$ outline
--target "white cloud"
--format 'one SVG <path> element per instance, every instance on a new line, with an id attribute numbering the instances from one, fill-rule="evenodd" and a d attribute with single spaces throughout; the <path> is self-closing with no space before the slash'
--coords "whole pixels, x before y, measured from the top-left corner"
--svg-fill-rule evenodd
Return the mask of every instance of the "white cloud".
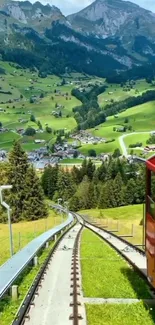
<path id="1" fill-rule="evenodd" d="M 93 2 L 95 0 L 39 0 L 40 2 L 44 4 L 49 3 L 50 5 L 54 5 L 58 7 L 63 13 L 63 14 L 67 15 L 78 11 L 84 8 Z M 152 11 L 155 12 L 155 0 L 131 0 L 131 2 L 133 2 L 143 7 L 144 8 Z M 30 0 L 31 2 L 35 2 L 35 0 Z M 123 1 L 127 1 L 129 0 L 125 0 Z"/>

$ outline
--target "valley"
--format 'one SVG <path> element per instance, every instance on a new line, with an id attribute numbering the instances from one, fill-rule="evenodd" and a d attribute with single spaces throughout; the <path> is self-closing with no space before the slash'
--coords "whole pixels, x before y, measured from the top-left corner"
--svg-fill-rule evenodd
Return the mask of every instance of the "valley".
<path id="1" fill-rule="evenodd" d="M 93 149 L 95 152 L 98 160 L 100 160 L 100 155 L 109 154 L 113 154 L 115 149 L 119 149 L 122 154 L 130 154 L 131 150 L 130 146 L 138 142 L 139 134 L 142 144 L 142 148 L 134 148 L 133 153 L 140 155 L 147 156 L 142 150 L 150 136 L 150 132 L 155 130 L 155 123 L 153 118 L 154 112 L 155 102 L 152 101 L 126 109 L 114 116 L 107 117 L 105 122 L 93 128 L 84 131 L 84 136 L 72 136 L 76 131 L 77 123 L 74 117 L 74 108 L 82 105 L 81 101 L 72 95 L 72 90 L 77 88 L 82 92 L 91 90 L 96 85 L 106 85 L 105 91 L 98 96 L 98 105 L 106 112 L 107 105 L 123 101 L 131 97 L 139 96 L 148 91 L 155 89 L 154 83 L 150 84 L 143 80 L 139 80 L 133 84 L 126 83 L 125 85 L 113 84 L 107 84 L 105 79 L 97 77 L 74 73 L 60 77 L 53 75 L 43 78 L 39 77 L 37 71 L 31 71 L 28 69 L 23 69 L 19 66 L 11 63 L 1 61 L 0 66 L 6 72 L 0 76 L 0 120 L 1 124 L 0 139 L 0 146 L 1 152 L 10 150 L 14 141 L 19 140 L 24 150 L 31 154 L 40 150 L 47 156 L 61 151 L 63 146 L 61 142 L 65 143 L 72 152 L 65 156 L 59 156 L 57 161 L 68 164 L 79 164 L 84 157 L 89 157 L 89 152 Z M 121 130 L 123 126 L 131 127 L 124 132 Z M 53 146 L 57 143 L 57 148 L 56 152 L 53 151 Z M 75 149 L 78 153 L 74 154 Z"/>

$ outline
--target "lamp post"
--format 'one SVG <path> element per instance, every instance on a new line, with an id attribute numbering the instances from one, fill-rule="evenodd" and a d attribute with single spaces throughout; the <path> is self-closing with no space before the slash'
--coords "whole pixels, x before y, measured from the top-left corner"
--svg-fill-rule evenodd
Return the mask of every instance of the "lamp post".
<path id="1" fill-rule="evenodd" d="M 12 258 L 13 255 L 13 243 L 12 228 L 10 213 L 11 211 L 10 207 L 4 200 L 3 202 L 2 192 L 3 190 L 12 189 L 12 185 L 4 185 L 0 186 L 0 201 L 1 205 L 7 209 L 8 221 L 9 228 L 10 244 L 10 252 Z"/>

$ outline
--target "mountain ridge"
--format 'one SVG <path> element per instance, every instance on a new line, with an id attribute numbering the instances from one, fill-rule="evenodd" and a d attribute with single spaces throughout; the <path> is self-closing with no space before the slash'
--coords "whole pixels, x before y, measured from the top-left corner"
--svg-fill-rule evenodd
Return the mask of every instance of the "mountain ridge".
<path id="1" fill-rule="evenodd" d="M 155 62 L 155 45 L 154 41 L 155 33 L 155 14 L 138 6 L 138 5 L 120 0 L 97 0 L 79 12 L 65 17 L 60 10 L 56 6 L 44 5 L 37 1 L 33 4 L 28 1 L 15 1 L 7 0 L 0 4 L 0 53 L 3 59 L 16 61 L 21 64 L 21 59 L 18 55 L 16 50 L 21 51 L 22 55 L 27 58 L 32 57 L 31 62 L 37 61 L 36 65 L 42 72 L 46 65 L 46 70 L 53 73 L 56 69 L 58 73 L 65 73 L 66 67 L 74 71 L 98 74 L 105 76 L 109 73 L 123 71 L 142 64 L 145 62 Z M 57 58 L 54 54 L 57 53 Z"/>

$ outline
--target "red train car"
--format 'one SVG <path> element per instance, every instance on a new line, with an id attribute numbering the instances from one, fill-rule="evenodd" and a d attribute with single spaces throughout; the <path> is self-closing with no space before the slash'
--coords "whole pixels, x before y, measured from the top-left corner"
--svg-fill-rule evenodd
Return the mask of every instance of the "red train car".
<path id="1" fill-rule="evenodd" d="M 151 284 L 155 289 L 155 156 L 154 156 L 147 160 L 146 165 L 146 209 L 145 240 L 146 255 L 147 261 L 147 273 L 148 279 Z"/>

